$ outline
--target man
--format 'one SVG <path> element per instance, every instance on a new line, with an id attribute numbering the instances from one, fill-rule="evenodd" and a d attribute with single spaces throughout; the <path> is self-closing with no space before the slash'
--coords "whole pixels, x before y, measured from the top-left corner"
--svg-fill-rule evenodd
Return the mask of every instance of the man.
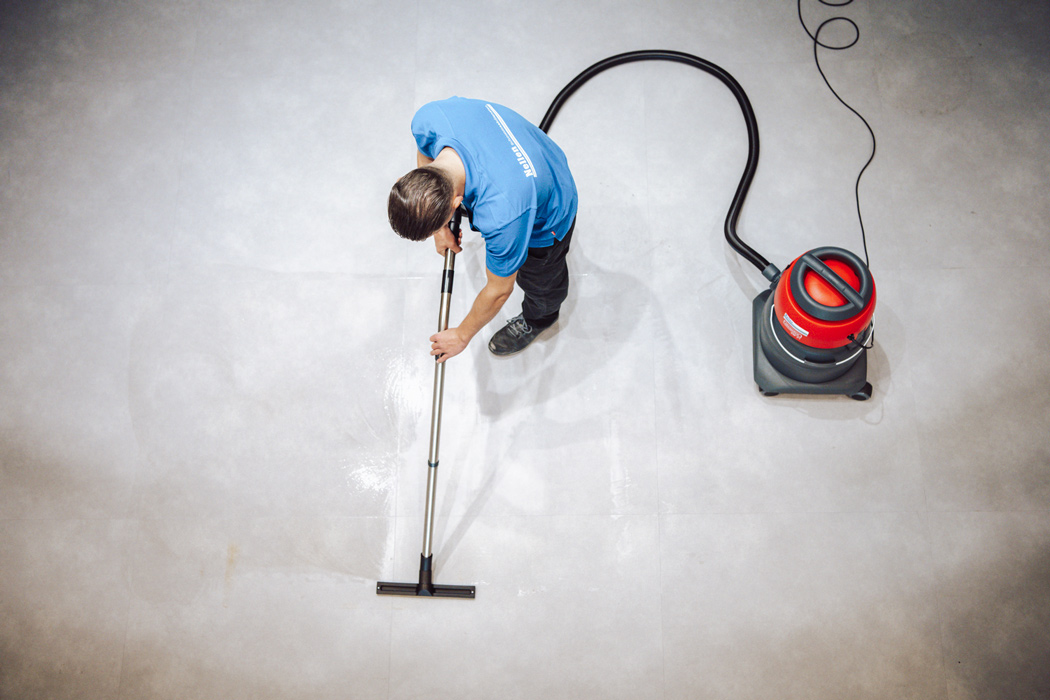
<path id="1" fill-rule="evenodd" d="M 486 282 L 461 324 L 431 336 L 432 352 L 442 362 L 462 352 L 473 338 L 499 312 L 517 284 L 525 294 L 521 313 L 509 321 L 489 342 L 490 352 L 502 356 L 518 353 L 558 319 L 560 306 L 567 296 L 569 280 L 565 258 L 575 223 L 578 194 L 563 151 L 543 132 L 509 108 L 489 102 L 455 97 L 422 106 L 411 122 L 417 148 L 417 167 L 395 183 L 388 200 L 388 217 L 394 232 L 410 240 L 434 239 L 437 252 L 442 255 L 450 248 L 456 253 L 462 251 L 448 225 L 460 204 L 470 213 L 471 228 L 481 233 L 486 247 Z"/>

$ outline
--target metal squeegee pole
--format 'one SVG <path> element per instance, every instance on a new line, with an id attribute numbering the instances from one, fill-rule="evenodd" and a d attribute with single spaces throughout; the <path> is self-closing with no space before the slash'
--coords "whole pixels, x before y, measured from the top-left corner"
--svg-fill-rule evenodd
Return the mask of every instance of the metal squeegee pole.
<path id="1" fill-rule="evenodd" d="M 736 224 L 746 195 L 757 168 L 759 149 L 757 122 L 747 95 L 737 81 L 726 71 L 716 64 L 691 54 L 667 50 L 642 50 L 623 53 L 601 60 L 584 70 L 560 91 L 548 109 L 539 126 L 544 132 L 548 131 L 563 103 L 583 84 L 602 71 L 626 63 L 647 60 L 664 60 L 686 64 L 705 71 L 717 78 L 730 89 L 738 101 L 746 123 L 748 138 L 748 154 L 745 170 L 734 195 L 725 223 L 725 236 L 730 245 L 743 257 L 757 267 L 770 280 L 780 272 L 761 255 L 741 240 L 736 232 Z"/>
<path id="2" fill-rule="evenodd" d="M 432 541 L 436 496 L 436 478 L 439 459 L 440 437 L 445 369 L 445 362 L 437 362 L 435 357 L 434 384 L 433 388 L 428 467 L 424 520 L 424 534 L 422 552 L 423 557 L 430 557 L 432 553 Z M 438 333 L 447 329 L 454 272 L 455 253 L 448 248 L 445 252 L 438 324 Z"/>
<path id="3" fill-rule="evenodd" d="M 424 522 L 424 534 L 418 582 L 414 583 L 378 582 L 376 592 L 380 595 L 415 596 L 471 599 L 475 598 L 475 586 L 435 584 L 433 580 L 433 526 L 435 514 L 436 487 L 445 365 L 436 356 L 434 382 Z M 447 329 L 454 271 L 454 251 L 446 250 L 445 254 L 439 314 L 438 333 Z M 463 210 L 456 210 L 450 229 L 458 242 L 459 239 L 461 214 Z"/>

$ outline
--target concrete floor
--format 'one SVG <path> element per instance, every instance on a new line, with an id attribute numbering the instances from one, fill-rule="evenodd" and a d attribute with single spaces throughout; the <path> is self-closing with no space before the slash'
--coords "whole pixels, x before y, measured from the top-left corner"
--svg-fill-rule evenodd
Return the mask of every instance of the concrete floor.
<path id="1" fill-rule="evenodd" d="M 852 188 L 870 147 L 866 130 L 823 85 L 793 3 L 360 0 L 143 1 L 7 0 L 0 5 L 0 698 L 523 698 L 1033 699 L 1050 697 L 1050 128 L 1050 5 L 1033 2 L 871 0 L 840 9 L 862 32 L 855 48 L 820 56 L 831 82 L 874 126 L 879 151 L 860 188 L 879 303 L 869 369 L 873 398 L 759 396 L 751 377 L 750 303 L 766 281 L 726 246 L 720 228 L 747 151 L 742 119 L 730 92 L 705 73 L 667 63 L 628 65 L 597 77 L 567 103 L 550 133 L 567 151 L 582 197 L 571 259 L 573 286 L 559 331 L 515 359 L 494 359 L 479 341 L 448 365 L 435 542 L 438 581 L 478 586 L 474 602 L 377 597 L 376 580 L 414 580 L 420 551 L 432 368 L 427 341 L 436 324 L 440 261 L 428 245 L 400 241 L 385 223 L 386 191 L 414 162 L 409 120 L 421 103 L 457 93 L 506 104 L 537 122 L 558 90 L 584 67 L 611 54 L 643 48 L 686 50 L 726 67 L 747 90 L 759 118 L 763 156 L 738 229 L 745 240 L 781 267 L 816 245 L 862 248 Z M 481 240 L 469 236 L 459 263 L 452 317 L 460 319 L 485 279 Z M 833 11 L 808 0 L 802 6 L 811 28 Z M 841 22 L 826 29 L 828 41 L 850 38 Z"/>

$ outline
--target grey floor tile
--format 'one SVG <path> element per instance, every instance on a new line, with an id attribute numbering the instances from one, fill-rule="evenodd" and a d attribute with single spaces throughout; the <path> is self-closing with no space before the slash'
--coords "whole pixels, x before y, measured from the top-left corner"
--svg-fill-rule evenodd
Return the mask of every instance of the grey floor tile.
<path id="1" fill-rule="evenodd" d="M 924 515 L 885 514 L 666 516 L 661 519 L 661 570 L 664 633 L 665 693 L 668 697 L 796 698 L 882 698 L 889 692 L 900 698 L 946 698 L 929 538 Z"/>
<path id="2" fill-rule="evenodd" d="M 103 519 L 86 520 L 0 519 L 0 651 L 0 696 L 15 698 L 117 698 L 124 655 L 130 595 L 122 572 L 128 533 L 127 521 Z"/>
<path id="3" fill-rule="evenodd" d="M 400 92 L 395 81 L 368 76 L 336 76 L 298 71 L 292 74 L 253 76 L 245 78 L 203 78 L 196 80 L 186 129 L 187 141 L 182 159 L 177 230 L 171 250 L 175 265 L 220 264 L 289 272 L 349 272 L 402 275 L 404 243 L 390 232 L 386 217 L 386 196 L 395 179 L 414 166 L 414 151 L 407 119 L 397 119 L 411 111 L 410 97 Z"/>
<path id="4" fill-rule="evenodd" d="M 159 0 L 145 4 L 134 0 L 118 0 L 101 4 L 11 2 L 0 8 L 0 59 L 5 67 L 5 75 L 19 82 L 57 79 L 65 81 L 88 81 L 117 78 L 122 80 L 150 78 L 160 75 L 186 74 L 191 70 L 197 35 L 197 3 L 185 0 Z"/>
<path id="5" fill-rule="evenodd" d="M 375 601 L 374 582 L 383 567 L 386 519 L 356 518 L 270 518 L 245 520 L 145 520 L 137 525 L 127 567 L 133 593 L 119 698 L 220 696 L 235 698 L 279 698 L 292 696 L 386 698 L 391 611 Z"/>
<path id="6" fill-rule="evenodd" d="M 892 162 L 904 162 L 906 152 L 912 162 L 897 169 L 897 177 L 887 193 L 894 206 L 894 227 L 901 232 L 890 252 L 890 261 L 912 270 L 930 267 L 1045 266 L 1050 252 L 1037 222 L 1047 216 L 1047 204 L 1038 189 L 1046 177 L 1046 128 L 1039 114 L 1050 99 L 1047 94 L 1007 108 L 1008 117 L 1002 117 L 1003 98 L 995 93 L 1004 78 L 989 71 L 991 64 L 984 60 L 974 63 L 974 94 L 963 104 L 947 113 L 918 118 L 909 110 L 897 108 L 894 113 L 906 126 L 883 140 L 885 156 Z"/>
<path id="7" fill-rule="evenodd" d="M 953 700 L 989 697 L 1037 698 L 1050 693 L 1050 640 L 1046 631 L 1050 597 L 1050 563 L 1047 559 L 1047 543 L 1050 536 L 1050 520 L 1046 513 L 967 513 L 932 514 L 930 520 L 938 589 L 948 695 Z"/>
<path id="8" fill-rule="evenodd" d="M 656 564 L 657 523 L 654 517 L 607 517 L 481 518 L 467 530 L 460 541 L 442 535 L 435 549 L 436 582 L 476 586 L 478 597 L 474 601 L 395 599 L 391 641 L 391 698 L 431 695 L 467 698 L 489 697 L 494 693 L 511 698 L 553 697 L 661 698 L 661 642 L 658 632 L 659 584 L 653 577 Z M 398 523 L 400 549 L 397 568 L 402 580 L 415 580 L 418 567 L 418 519 Z M 454 517 L 445 526 L 455 532 Z"/>
<path id="9" fill-rule="evenodd" d="M 0 100 L 0 122 L 5 132 L 2 145 L 10 181 L 0 194 L 0 205 L 5 213 L 0 223 L 0 278 L 5 284 L 148 283 L 163 275 L 167 270 L 179 180 L 177 157 L 183 144 L 181 124 L 185 106 L 185 79 L 171 78 L 131 82 L 110 79 L 96 83 L 47 80 L 20 83 L 5 89 Z"/>
<path id="10" fill-rule="evenodd" d="M 282 75 L 354 75 L 367 65 L 367 72 L 391 70 L 410 74 L 417 59 L 415 32 L 419 10 L 408 0 L 368 0 L 351 2 L 309 1 L 292 5 L 274 0 L 234 0 L 223 3 L 202 3 L 198 4 L 199 26 L 194 70 L 197 76 L 243 78 Z"/>
<path id="11" fill-rule="evenodd" d="M 908 333 L 906 362 L 912 369 L 927 497 L 930 510 L 1045 510 L 1050 496 L 1050 432 L 1050 407 L 1045 389 L 1050 369 L 1042 358 L 1050 335 L 1046 269 L 1031 270 L 1022 275 L 1008 269 L 984 269 L 976 276 L 969 270 L 925 271 L 921 277 L 908 275 L 904 288 L 907 298 L 924 301 L 903 309 L 902 318 Z"/>
<path id="12" fill-rule="evenodd" d="M 133 498 L 139 443 L 129 406 L 128 371 L 132 339 L 137 321 L 149 305 L 151 294 L 142 288 L 80 286 L 6 287 L 0 301 L 0 518 L 120 518 L 126 516 Z"/>
<path id="13" fill-rule="evenodd" d="M 469 26 L 456 13 L 439 13 L 420 17 L 417 38 L 421 46 L 416 65 L 423 69 L 423 76 L 463 74 L 474 77 L 478 73 L 493 75 L 492 66 L 500 66 L 500 73 L 525 77 L 529 74 L 561 75 L 553 71 L 573 70 L 577 57 L 593 55 L 596 59 L 613 53 L 629 42 L 620 38 L 634 29 L 631 25 L 618 21 L 615 5 L 600 12 L 591 7 L 567 8 L 551 0 L 543 0 L 533 5 L 478 5 L 472 8 Z M 455 50 L 440 50 L 436 37 L 462 37 Z M 526 80 L 517 84 L 523 99 L 539 82 Z M 528 106 L 521 104 L 515 108 L 525 114 Z M 575 73 L 570 73 L 561 80 L 566 83 Z M 575 71 L 583 70 L 587 64 L 582 62 Z"/>
<path id="14" fill-rule="evenodd" d="M 143 516 L 291 515 L 295 514 L 386 515 L 392 502 L 401 406 L 397 403 L 401 330 L 395 320 L 402 316 L 401 293 L 394 283 L 348 279 L 328 281 L 264 273 L 235 273 L 225 278 L 199 278 L 163 289 L 135 329 L 129 373 L 130 409 L 139 445 L 140 461 L 135 496 L 136 512 Z M 363 378 L 387 378 L 368 389 Z"/>

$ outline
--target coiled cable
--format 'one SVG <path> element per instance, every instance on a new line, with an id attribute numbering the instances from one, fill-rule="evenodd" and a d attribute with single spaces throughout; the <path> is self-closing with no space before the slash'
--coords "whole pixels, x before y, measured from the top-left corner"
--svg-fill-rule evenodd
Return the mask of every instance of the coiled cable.
<path id="1" fill-rule="evenodd" d="M 810 32 L 803 17 L 802 10 L 802 0 L 798 0 L 798 18 L 804 30 L 813 42 L 813 53 L 816 66 L 823 80 L 836 99 L 860 119 L 868 131 L 871 138 L 871 154 L 858 174 L 855 184 L 855 198 L 858 219 L 860 226 L 865 262 L 870 268 L 870 263 L 866 239 L 866 234 L 861 209 L 859 191 L 861 178 L 874 159 L 876 152 L 876 138 L 872 128 L 865 118 L 842 98 L 830 83 L 820 63 L 818 49 L 822 48 L 834 51 L 848 50 L 860 40 L 860 30 L 856 23 L 848 17 L 838 16 L 827 19 L 820 24 L 815 32 Z M 843 45 L 833 45 L 820 41 L 821 31 L 832 23 L 848 23 L 854 32 L 853 40 Z M 854 0 L 843 0 L 837 3 L 830 0 L 818 0 L 825 6 L 838 8 L 851 4 Z"/>

